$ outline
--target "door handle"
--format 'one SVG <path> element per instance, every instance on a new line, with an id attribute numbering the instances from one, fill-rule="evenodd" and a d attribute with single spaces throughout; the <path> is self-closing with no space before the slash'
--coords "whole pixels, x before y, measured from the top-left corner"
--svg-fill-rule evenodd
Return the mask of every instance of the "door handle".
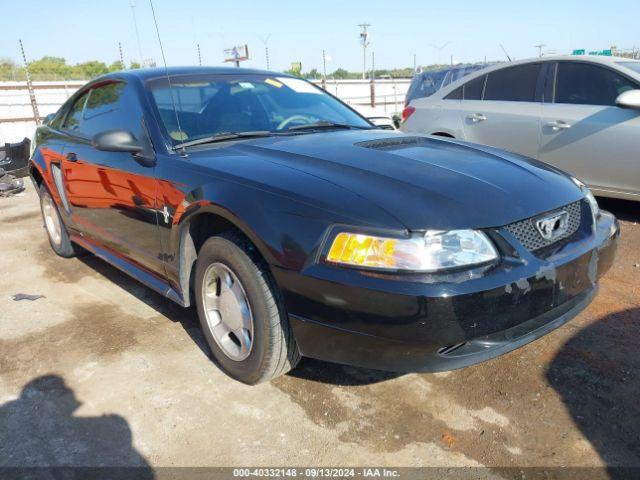
<path id="1" fill-rule="evenodd" d="M 71 162 L 75 162 L 77 161 L 77 157 L 76 153 L 70 152 L 66 154 L 66 159 Z"/>
<path id="2" fill-rule="evenodd" d="M 560 120 L 556 121 L 553 121 L 546 124 L 549 127 L 554 131 L 566 130 L 571 128 L 571 125 L 564 121 Z"/>
<path id="3" fill-rule="evenodd" d="M 479 113 L 475 113 L 467 116 L 467 120 L 468 119 L 474 123 L 478 123 L 479 122 L 484 121 L 488 118 L 483 114 Z"/>

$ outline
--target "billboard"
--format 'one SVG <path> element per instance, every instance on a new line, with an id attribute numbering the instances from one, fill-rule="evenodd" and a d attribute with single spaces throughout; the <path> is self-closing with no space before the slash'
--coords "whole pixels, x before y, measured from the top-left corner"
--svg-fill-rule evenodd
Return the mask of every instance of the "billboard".
<path id="1" fill-rule="evenodd" d="M 249 54 L 248 47 L 245 43 L 245 45 L 236 46 L 224 50 L 224 62 L 235 62 L 237 65 L 241 61 L 249 60 Z"/>

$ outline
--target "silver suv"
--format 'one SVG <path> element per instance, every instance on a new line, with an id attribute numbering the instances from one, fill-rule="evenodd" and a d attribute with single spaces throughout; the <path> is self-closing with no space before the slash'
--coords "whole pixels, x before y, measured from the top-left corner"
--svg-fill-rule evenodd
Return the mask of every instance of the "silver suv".
<path id="1" fill-rule="evenodd" d="M 571 173 L 580 178 L 599 195 L 640 201 L 640 61 L 614 57 L 576 56 L 558 56 L 499 64 L 480 70 L 438 91 L 429 97 L 412 100 L 405 109 L 400 130 L 446 136 L 497 147 L 541 160 Z"/>

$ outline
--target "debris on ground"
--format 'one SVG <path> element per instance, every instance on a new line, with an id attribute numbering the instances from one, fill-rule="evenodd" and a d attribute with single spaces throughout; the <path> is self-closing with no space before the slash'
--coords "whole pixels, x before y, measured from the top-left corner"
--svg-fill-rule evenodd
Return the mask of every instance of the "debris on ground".
<path id="1" fill-rule="evenodd" d="M 15 301 L 19 301 L 24 300 L 34 301 L 45 297 L 44 295 L 40 295 L 36 294 L 37 295 L 29 294 L 19 293 L 14 295 L 13 295 L 12 299 Z"/>
<path id="2" fill-rule="evenodd" d="M 4 146 L 0 146 L 0 197 L 6 197 L 15 195 L 24 191 L 24 184 L 23 177 L 28 176 L 28 164 L 30 145 L 30 140 L 26 137 L 23 141 L 16 143 L 5 143 Z"/>
<path id="3" fill-rule="evenodd" d="M 0 168 L 0 197 L 6 197 L 11 196 L 24 191 L 24 182 L 22 179 L 16 178 L 11 175 L 6 174 L 2 175 L 2 171 Z"/>

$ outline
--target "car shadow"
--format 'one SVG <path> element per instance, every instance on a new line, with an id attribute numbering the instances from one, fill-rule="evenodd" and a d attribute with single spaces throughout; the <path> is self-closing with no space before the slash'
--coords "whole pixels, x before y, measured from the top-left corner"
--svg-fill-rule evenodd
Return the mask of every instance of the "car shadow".
<path id="1" fill-rule="evenodd" d="M 184 308 L 129 276 L 91 253 L 77 258 L 83 263 L 110 281 L 131 294 L 173 322 L 178 322 L 204 355 L 216 364 L 200 328 L 195 307 Z M 330 363 L 308 358 L 303 358 L 297 368 L 291 371 L 288 375 L 298 378 L 322 383 L 347 386 L 364 385 L 380 382 L 401 376 L 402 374 L 373 370 Z"/>
<path id="2" fill-rule="evenodd" d="M 543 155 L 566 147 L 602 131 L 613 128 L 620 124 L 634 120 L 637 116 L 637 112 L 630 109 L 625 110 L 617 107 L 603 107 L 602 109 L 580 120 L 573 125 L 571 129 L 565 130 L 560 134 L 555 130 L 549 126 L 544 126 L 542 130 L 543 143 L 538 154 Z"/>
<path id="3" fill-rule="evenodd" d="M 561 348 L 546 372 L 548 381 L 561 397 L 575 423 L 608 468 L 610 476 L 615 479 L 630 478 L 628 468 L 634 468 L 637 474 L 640 464 L 640 403 L 637 396 L 640 391 L 640 355 L 638 355 L 640 339 L 640 307 L 613 313 L 578 332 Z"/>
<path id="4" fill-rule="evenodd" d="M 393 372 L 389 372 L 332 363 L 309 358 L 302 358 L 297 368 L 288 373 L 287 376 L 310 381 L 338 386 L 358 386 L 374 384 L 403 376 L 405 374 Z"/>
<path id="5" fill-rule="evenodd" d="M 91 417 L 73 415 L 82 404 L 77 398 L 73 390 L 66 385 L 64 379 L 57 375 L 45 375 L 36 378 L 25 384 L 18 399 L 0 405 L 0 469 L 3 478 L 92 478 L 96 479 L 119 478 L 152 479 L 155 475 L 145 458 L 133 447 L 131 430 L 127 421 L 119 415 L 111 414 Z"/>
<path id="6" fill-rule="evenodd" d="M 640 202 L 620 199 L 598 197 L 597 199 L 598 203 L 601 208 L 614 214 L 618 219 L 631 222 L 640 223 Z"/>

